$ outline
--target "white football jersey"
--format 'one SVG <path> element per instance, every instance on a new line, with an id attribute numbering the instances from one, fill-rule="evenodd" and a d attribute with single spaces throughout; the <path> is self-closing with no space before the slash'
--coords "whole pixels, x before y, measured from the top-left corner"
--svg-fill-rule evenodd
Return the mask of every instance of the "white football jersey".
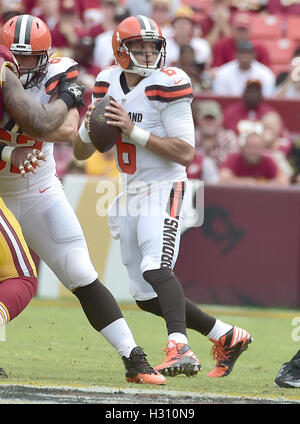
<path id="1" fill-rule="evenodd" d="M 179 68 L 171 67 L 155 70 L 151 75 L 143 79 L 137 86 L 128 88 L 122 67 L 113 66 L 100 72 L 97 76 L 93 92 L 93 101 L 103 97 L 108 94 L 127 111 L 132 121 L 141 128 L 159 137 L 169 137 L 162 121 L 162 113 L 172 102 L 185 101 L 191 104 L 193 97 L 191 82 L 187 74 Z M 123 185 L 138 182 L 145 183 L 171 181 L 183 181 L 187 179 L 185 167 L 178 163 L 173 162 L 153 153 L 147 149 L 132 142 L 123 134 L 115 147 L 116 161 L 123 178 Z"/>
<path id="2" fill-rule="evenodd" d="M 49 142 L 43 142 L 23 134 L 21 130 L 15 122 L 4 111 L 2 120 L 0 123 L 0 143 L 4 143 L 8 145 L 17 147 L 32 146 L 43 151 L 47 159 L 40 168 L 37 168 L 37 174 L 28 173 L 26 180 L 21 176 L 20 171 L 9 163 L 0 161 L 0 186 L 2 196 L 19 194 L 28 188 L 36 186 L 42 188 L 46 184 L 48 179 L 56 174 L 56 167 L 53 152 L 54 144 Z M 52 94 L 56 91 L 61 75 L 66 72 L 67 78 L 70 81 L 76 80 L 78 75 L 77 62 L 67 57 L 58 57 L 51 60 L 48 68 L 48 72 L 38 86 L 25 90 L 30 94 L 41 104 L 49 104 Z"/>

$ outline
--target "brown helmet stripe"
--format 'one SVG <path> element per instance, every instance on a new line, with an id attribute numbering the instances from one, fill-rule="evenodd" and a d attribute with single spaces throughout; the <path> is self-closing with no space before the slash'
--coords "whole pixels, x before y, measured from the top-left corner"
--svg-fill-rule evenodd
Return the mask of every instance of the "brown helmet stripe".
<path id="1" fill-rule="evenodd" d="M 20 33 L 21 25 L 23 17 L 21 14 L 20 16 L 18 16 L 15 28 L 14 40 L 14 44 L 18 44 L 19 43 Z"/>
<path id="2" fill-rule="evenodd" d="M 140 25 L 141 29 L 145 30 L 146 28 L 145 24 L 143 20 L 140 15 L 137 15 L 136 17 Z"/>
<path id="3" fill-rule="evenodd" d="M 25 33 L 25 44 L 30 44 L 30 39 L 32 26 L 33 20 L 34 17 L 31 14 L 28 19 Z"/>

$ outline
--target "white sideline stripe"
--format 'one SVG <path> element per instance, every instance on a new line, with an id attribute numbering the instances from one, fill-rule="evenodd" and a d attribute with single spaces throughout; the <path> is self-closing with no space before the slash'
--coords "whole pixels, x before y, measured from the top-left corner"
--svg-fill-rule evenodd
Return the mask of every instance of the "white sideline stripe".
<path id="1" fill-rule="evenodd" d="M 25 276 L 29 277 L 30 276 L 30 272 L 29 272 L 27 267 L 25 263 L 23 258 L 22 253 L 19 248 L 18 244 L 16 241 L 14 236 L 5 222 L 1 216 L 0 217 L 0 223 L 3 227 L 5 231 L 8 235 L 12 243 L 20 266 Z"/>
<path id="2" fill-rule="evenodd" d="M 0 383 L 0 388 L 10 387 L 35 388 L 39 390 L 61 390 L 66 392 L 71 391 L 75 391 L 79 393 L 91 393 L 114 394 L 118 391 L 118 394 L 125 394 L 140 395 L 144 393 L 148 395 L 151 394 L 158 395 L 166 395 L 172 397 L 189 397 L 194 400 L 209 399 L 222 399 L 226 398 L 234 400 L 267 401 L 271 401 L 281 403 L 287 402 L 300 403 L 300 396 L 291 396 L 283 397 L 282 395 L 276 396 L 260 397 L 255 395 L 249 394 L 237 395 L 239 394 L 213 393 L 199 393 L 186 391 L 164 390 L 157 390 L 157 386 L 153 390 L 138 388 L 140 389 L 135 389 L 119 387 L 115 387 L 111 388 L 102 386 L 89 387 L 77 385 L 72 386 L 56 385 L 51 385 L 51 386 L 33 383 L 22 384 L 14 382 L 13 384 L 5 383 Z"/>

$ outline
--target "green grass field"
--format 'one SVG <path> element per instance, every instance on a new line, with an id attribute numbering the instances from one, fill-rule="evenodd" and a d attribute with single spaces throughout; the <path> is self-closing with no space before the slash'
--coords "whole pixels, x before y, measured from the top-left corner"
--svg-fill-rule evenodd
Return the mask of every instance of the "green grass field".
<path id="1" fill-rule="evenodd" d="M 0 364 L 10 376 L 4 383 L 32 383 L 44 385 L 101 386 L 123 388 L 130 388 L 136 386 L 125 382 L 123 364 L 119 356 L 103 337 L 90 326 L 76 299 L 68 298 L 55 301 L 34 299 L 21 315 L 7 325 L 6 332 L 6 341 L 0 343 Z M 282 397 L 300 400 L 300 389 L 281 389 L 274 387 L 274 379 L 282 363 L 289 360 L 299 348 L 300 343 L 292 340 L 291 333 L 293 329 L 292 319 L 300 315 L 300 311 L 267 309 L 227 307 L 215 307 L 203 304 L 202 309 L 227 322 L 247 329 L 255 340 L 240 358 L 230 376 L 220 379 L 210 379 L 205 375 L 214 367 L 214 361 L 210 355 L 211 341 L 192 330 L 188 334 L 190 345 L 202 364 L 202 372 L 195 377 L 178 376 L 175 378 L 167 377 L 167 388 L 171 390 L 190 391 L 196 393 L 211 393 L 244 396 L 254 396 L 276 398 Z M 122 310 L 135 336 L 137 343 L 143 347 L 148 356 L 149 362 L 154 366 L 161 362 L 163 354 L 162 350 L 166 344 L 166 333 L 164 320 L 139 310 L 133 305 L 121 305 Z M 141 390 L 158 389 L 151 386 L 138 386 Z"/>

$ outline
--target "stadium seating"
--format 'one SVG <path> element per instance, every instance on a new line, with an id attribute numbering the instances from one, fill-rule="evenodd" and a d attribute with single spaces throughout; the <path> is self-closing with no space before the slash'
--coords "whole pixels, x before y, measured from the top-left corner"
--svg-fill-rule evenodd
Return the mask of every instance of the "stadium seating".
<path id="1" fill-rule="evenodd" d="M 259 40 L 277 40 L 282 37 L 283 31 L 282 33 L 283 27 L 283 21 L 280 16 L 272 15 L 261 15 L 251 14 L 251 38 Z"/>
<path id="2" fill-rule="evenodd" d="M 289 70 L 289 64 L 293 56 L 294 51 L 295 47 L 295 42 L 286 38 L 279 38 L 281 39 L 267 40 L 261 40 L 261 44 L 265 46 L 269 54 L 271 64 L 271 68 L 276 75 L 280 72 Z"/>
<path id="3" fill-rule="evenodd" d="M 291 40 L 293 40 L 298 43 L 299 47 L 300 45 L 300 17 L 296 16 L 288 16 L 285 18 L 286 28 L 286 37 L 290 39 Z"/>

